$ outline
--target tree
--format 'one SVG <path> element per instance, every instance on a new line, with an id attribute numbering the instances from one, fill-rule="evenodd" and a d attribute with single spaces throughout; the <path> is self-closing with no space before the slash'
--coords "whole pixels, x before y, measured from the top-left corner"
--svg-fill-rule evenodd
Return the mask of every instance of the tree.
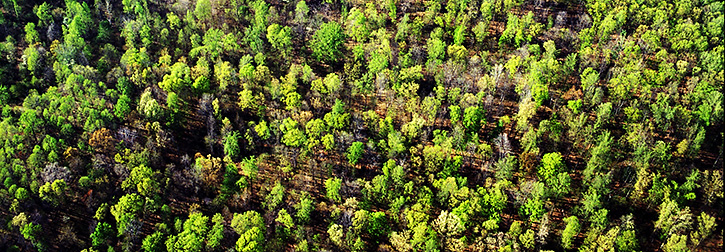
<path id="1" fill-rule="evenodd" d="M 183 230 L 178 235 L 170 237 L 166 244 L 167 246 L 167 250 L 184 251 L 202 251 L 209 228 L 208 223 L 209 218 L 201 213 L 190 213 L 188 220 L 184 221 L 182 228 Z"/>
<path id="2" fill-rule="evenodd" d="M 663 251 L 668 252 L 683 252 L 690 251 L 690 250 L 687 246 L 687 235 L 684 235 L 674 234 L 667 239 L 665 244 L 663 244 Z"/>
<path id="3" fill-rule="evenodd" d="M 278 213 L 277 218 L 274 220 L 281 225 L 278 226 L 278 231 L 284 240 L 285 239 L 290 235 L 291 230 L 294 226 L 294 223 L 291 216 L 287 211 L 286 209 L 281 209 Z"/>
<path id="4" fill-rule="evenodd" d="M 139 218 L 138 214 L 139 215 L 143 209 L 144 201 L 139 195 L 134 193 L 124 195 L 120 198 L 117 204 L 111 207 L 111 213 L 115 218 L 117 223 L 118 233 L 120 235 L 126 234 L 126 229 L 131 221 L 135 221 Z"/>
<path id="5" fill-rule="evenodd" d="M 37 7 L 37 9 L 35 9 L 35 13 L 39 20 L 39 26 L 48 25 L 50 22 L 52 18 L 51 11 L 51 7 L 47 2 L 43 2 L 42 4 Z"/>
<path id="6" fill-rule="evenodd" d="M 142 249 L 147 252 L 161 252 L 165 250 L 164 245 L 164 234 L 159 231 L 157 231 L 145 237 L 142 242 Z"/>
<path id="7" fill-rule="evenodd" d="M 282 58 L 286 57 L 289 53 L 292 45 L 291 38 L 291 31 L 290 27 L 286 26 L 281 26 L 277 24 L 272 24 L 267 27 L 267 37 L 269 41 L 273 48 L 281 52 L 281 56 Z"/>
<path id="8" fill-rule="evenodd" d="M 331 241 L 336 245 L 338 246 L 342 246 L 342 239 L 344 234 L 343 227 L 337 224 L 333 224 L 328 228 L 327 232 Z"/>
<path id="9" fill-rule="evenodd" d="M 311 215 L 314 210 L 314 202 L 313 200 L 307 192 L 303 192 L 301 197 L 300 198 L 300 202 L 298 203 L 294 206 L 296 210 L 296 215 L 298 223 L 305 224 L 309 222 L 310 220 Z"/>
<path id="10" fill-rule="evenodd" d="M 200 20 L 200 21 L 204 22 L 208 20 L 212 17 L 212 5 L 210 0 L 200 0 L 196 2 L 196 3 L 194 11 L 194 16 Z"/>
<path id="11" fill-rule="evenodd" d="M 186 89 L 190 86 L 192 82 L 191 77 L 191 68 L 183 62 L 178 62 L 171 66 L 171 72 L 163 76 L 163 81 L 159 83 L 159 87 L 168 92 L 178 92 Z"/>
<path id="12" fill-rule="evenodd" d="M 562 239 L 561 237 L 562 246 L 566 249 L 571 249 L 573 240 L 578 234 L 580 229 L 580 225 L 577 217 L 575 216 L 571 216 L 563 219 L 566 224 L 565 228 L 562 232 Z"/>
<path id="13" fill-rule="evenodd" d="M 225 136 L 224 137 L 223 145 L 224 149 L 224 153 L 225 155 L 233 158 L 239 155 L 240 151 L 239 140 L 240 136 L 238 131 L 232 131 Z"/>
<path id="14" fill-rule="evenodd" d="M 26 34 L 25 33 L 25 38 L 26 42 L 30 45 L 34 44 L 40 41 L 38 32 L 37 32 L 35 23 L 30 22 L 25 25 L 24 29 Z"/>
<path id="15" fill-rule="evenodd" d="M 519 238 L 520 243 L 521 241 L 522 246 L 528 249 L 533 249 L 535 244 L 535 233 L 533 230 L 529 229 L 527 229 L 525 233 L 520 235 Z"/>
<path id="16" fill-rule="evenodd" d="M 542 159 L 542 163 L 538 171 L 538 174 L 541 179 L 545 181 L 549 181 L 558 174 L 558 173 L 566 168 L 564 164 L 561 155 L 557 152 L 552 153 L 548 153 L 543 155 Z"/>
<path id="17" fill-rule="evenodd" d="M 264 206 L 271 212 L 273 210 L 281 203 L 283 202 L 283 201 L 285 190 L 284 186 L 279 182 L 278 181 L 265 198 Z"/>
<path id="18" fill-rule="evenodd" d="M 340 24 L 334 21 L 331 21 L 323 24 L 314 34 L 312 39 L 309 45 L 313 52 L 313 56 L 319 61 L 334 62 L 338 61 L 340 56 L 342 56 L 342 50 L 344 50 L 344 43 L 345 37 L 344 32 Z"/>
<path id="19" fill-rule="evenodd" d="M 472 106 L 465 109 L 463 119 L 463 125 L 469 132 L 473 133 L 477 132 L 481 128 L 481 124 L 485 122 L 484 115 L 484 111 L 476 106 Z"/>
<path id="20" fill-rule="evenodd" d="M 302 23 L 306 23 L 307 21 L 307 16 L 309 13 L 309 8 L 304 0 L 300 0 L 302 1 L 298 1 L 295 7 L 295 9 L 294 22 L 299 24 Z"/>
<path id="21" fill-rule="evenodd" d="M 460 219 L 457 215 L 448 212 L 444 210 L 438 217 L 434 220 L 433 225 L 437 232 L 441 235 L 445 237 L 453 237 L 458 235 L 465 230 L 465 228 Z"/>
<path id="22" fill-rule="evenodd" d="M 715 221 L 715 217 L 713 217 L 704 212 L 703 212 L 698 216 L 697 221 L 698 221 L 697 230 L 693 231 L 690 236 L 693 242 L 695 247 L 698 247 L 705 239 L 709 237 L 717 225 Z"/>
<path id="23" fill-rule="evenodd" d="M 338 178 L 328 178 L 325 182 L 326 194 L 328 199 L 333 202 L 340 202 L 341 198 L 339 193 L 341 186 L 342 180 Z"/>
<path id="24" fill-rule="evenodd" d="M 93 232 L 90 236 L 91 240 L 91 243 L 94 248 L 98 248 L 100 249 L 102 245 L 106 245 L 108 241 L 108 238 L 112 237 L 114 231 L 111 227 L 111 225 L 105 222 L 99 222 L 96 226 Z"/>
<path id="25" fill-rule="evenodd" d="M 444 57 L 446 45 L 443 41 L 438 38 L 431 38 L 427 40 L 428 59 L 427 64 L 430 65 L 430 64 L 434 64 L 436 65 L 441 64 Z"/>
<path id="26" fill-rule="evenodd" d="M 59 179 L 52 182 L 47 182 L 39 188 L 39 194 L 40 198 L 51 203 L 56 206 L 62 203 L 65 198 L 65 194 L 67 189 L 67 186 L 65 180 Z M 18 195 L 16 191 L 16 197 Z"/>
<path id="27" fill-rule="evenodd" d="M 162 109 L 157 100 L 153 98 L 151 92 L 150 88 L 147 88 L 141 95 L 137 110 L 140 113 L 150 120 L 156 120 L 160 118 L 162 113 Z"/>
<path id="28" fill-rule="evenodd" d="M 303 131 L 298 128 L 298 122 L 290 118 L 285 118 L 280 126 L 280 130 L 282 131 L 283 135 L 281 141 L 286 145 L 292 147 L 299 147 L 304 146 L 304 142 L 307 141 Z"/>
<path id="29" fill-rule="evenodd" d="M 357 141 L 352 143 L 352 144 L 348 149 L 347 155 L 348 161 L 350 165 L 355 166 L 358 162 L 362 155 L 364 151 L 364 146 L 362 142 Z"/>
<path id="30" fill-rule="evenodd" d="M 229 86 L 235 83 L 237 74 L 229 61 L 223 61 L 215 64 L 214 71 L 216 80 L 219 84 L 219 90 L 226 91 Z"/>
<path id="31" fill-rule="evenodd" d="M 142 164 L 132 169 L 130 175 L 127 179 L 123 181 L 122 188 L 127 190 L 130 188 L 136 189 L 139 194 L 146 197 L 155 197 L 160 190 L 160 183 L 157 181 L 160 174 L 158 171 L 154 172 L 151 168 L 147 166 Z"/>
<path id="32" fill-rule="evenodd" d="M 496 171 L 495 176 L 497 180 L 506 180 L 510 179 L 513 173 L 517 169 L 518 163 L 516 157 L 513 155 L 506 155 L 505 157 L 500 159 L 496 162 L 495 167 Z"/>
<path id="33" fill-rule="evenodd" d="M 344 108 L 345 104 L 339 99 L 336 99 L 331 112 L 325 114 L 324 119 L 328 126 L 335 129 L 340 130 L 344 129 L 349 121 L 350 117 L 350 113 L 346 113 Z"/>
<path id="34" fill-rule="evenodd" d="M 369 217 L 368 226 L 368 233 L 372 236 L 376 238 L 387 237 L 390 228 L 388 222 L 385 212 L 372 212 Z"/>
<path id="35" fill-rule="evenodd" d="M 123 120 L 125 119 L 127 115 L 131 112 L 131 99 L 126 95 L 120 95 L 115 106 L 114 107 L 114 114 L 118 119 Z"/>
<path id="36" fill-rule="evenodd" d="M 265 242 L 265 238 L 264 235 L 266 231 L 264 220 L 258 212 L 251 210 L 241 214 L 235 213 L 231 225 L 235 232 L 241 235 L 236 244 L 237 251 L 254 252 L 263 251 Z"/>

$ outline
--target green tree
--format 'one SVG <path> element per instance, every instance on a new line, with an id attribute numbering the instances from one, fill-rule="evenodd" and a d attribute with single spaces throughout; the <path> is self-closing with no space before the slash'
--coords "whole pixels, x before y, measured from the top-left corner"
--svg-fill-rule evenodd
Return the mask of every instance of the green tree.
<path id="1" fill-rule="evenodd" d="M 480 130 L 482 123 L 485 123 L 484 112 L 483 110 L 476 106 L 472 106 L 465 109 L 463 117 L 463 125 L 469 132 L 474 133 L 478 132 Z"/>
<path id="2" fill-rule="evenodd" d="M 139 217 L 138 215 L 142 212 L 144 201 L 139 194 L 134 193 L 124 195 L 120 198 L 117 204 L 111 207 L 111 213 L 115 218 L 117 225 L 119 235 L 123 235 L 126 234 L 126 228 L 128 224 L 132 221 L 137 221 Z"/>
<path id="3" fill-rule="evenodd" d="M 223 239 L 224 233 L 224 221 L 223 217 L 220 213 L 216 213 L 212 218 L 213 225 L 209 231 L 207 238 L 207 247 L 211 252 L 220 246 Z"/>
<path id="4" fill-rule="evenodd" d="M 707 238 L 711 235 L 717 225 L 715 221 L 715 217 L 713 217 L 704 212 L 703 212 L 698 216 L 697 221 L 698 225 L 696 230 L 692 232 L 690 236 L 695 247 L 697 247 Z"/>
<path id="5" fill-rule="evenodd" d="M 359 161 L 364 151 L 364 146 L 362 142 L 357 141 L 352 143 L 352 144 L 348 149 L 347 155 L 348 161 L 350 165 L 355 166 Z"/>
<path id="6" fill-rule="evenodd" d="M 219 90 L 224 91 L 237 80 L 236 77 L 236 73 L 234 69 L 231 64 L 227 61 L 223 61 L 215 64 L 214 71 L 216 80 L 219 84 Z"/>
<path id="7" fill-rule="evenodd" d="M 290 214 L 288 213 L 286 209 L 282 209 L 278 212 L 276 220 L 275 221 L 280 224 L 282 224 L 277 227 L 279 228 L 277 232 L 281 235 L 283 239 L 286 239 L 289 235 L 291 231 L 291 229 L 294 227 L 294 223 Z"/>
<path id="8" fill-rule="evenodd" d="M 24 28 L 25 32 L 25 38 L 26 42 L 30 45 L 40 42 L 39 33 L 37 32 L 35 23 L 31 22 L 30 22 L 26 24 Z"/>
<path id="9" fill-rule="evenodd" d="M 137 110 L 140 114 L 144 115 L 147 119 L 154 120 L 161 119 L 162 109 L 157 100 L 152 97 L 151 91 L 152 90 L 148 89 L 142 93 L 139 102 Z"/>
<path id="10" fill-rule="evenodd" d="M 132 169 L 130 174 L 128 178 L 122 182 L 122 189 L 128 189 L 132 188 L 136 190 L 140 195 L 147 197 L 153 197 L 159 192 L 161 184 L 158 181 L 160 174 L 158 171 L 154 172 L 151 168 L 147 166 L 142 164 Z"/>
<path id="11" fill-rule="evenodd" d="M 114 115 L 121 120 L 125 119 L 127 115 L 131 112 L 131 100 L 128 96 L 124 95 L 121 95 L 117 101 L 116 105 L 114 107 Z"/>
<path id="12" fill-rule="evenodd" d="M 201 213 L 196 212 L 190 214 L 188 219 L 183 223 L 182 230 L 179 234 L 170 238 L 166 243 L 168 251 L 202 251 L 209 228 L 208 223 L 209 218 Z"/>
<path id="13" fill-rule="evenodd" d="M 363 12 L 359 8 L 353 7 L 348 14 L 346 21 L 346 32 L 348 36 L 354 38 L 357 42 L 364 43 L 368 38 L 371 32 L 368 26 L 368 22 L 367 18 Z"/>
<path id="14" fill-rule="evenodd" d="M 164 242 L 164 234 L 159 231 L 157 231 L 145 237 L 142 242 L 142 249 L 147 252 L 160 252 L 165 251 Z"/>
<path id="15" fill-rule="evenodd" d="M 337 62 L 342 55 L 342 50 L 344 50 L 344 44 L 345 36 L 342 28 L 340 24 L 334 21 L 331 21 L 323 24 L 314 34 L 312 39 L 309 45 L 313 52 L 313 56 L 320 61 Z"/>
<path id="16" fill-rule="evenodd" d="M 314 210 L 314 202 L 313 200 L 307 192 L 303 192 L 301 197 L 300 198 L 300 202 L 295 205 L 297 221 L 302 224 L 306 224 L 310 221 L 311 215 Z"/>
<path id="17" fill-rule="evenodd" d="M 564 164 L 561 155 L 557 152 L 549 153 L 545 154 L 542 158 L 542 163 L 538 171 L 538 174 L 541 179 L 545 181 L 548 181 L 554 177 L 559 172 L 565 169 L 565 165 Z"/>
<path id="18" fill-rule="evenodd" d="M 325 114 L 324 119 L 328 126 L 335 129 L 340 130 L 344 129 L 347 125 L 349 121 L 350 117 L 350 113 L 346 113 L 344 108 L 345 104 L 340 100 L 336 99 L 331 112 Z"/>
<path id="19" fill-rule="evenodd" d="M 93 232 L 90 236 L 91 240 L 91 243 L 94 248 L 101 248 L 101 246 L 105 245 L 108 243 L 108 239 L 111 238 L 114 233 L 114 231 L 111 226 L 111 225 L 105 222 L 99 222 L 96 226 Z"/>
<path id="20" fill-rule="evenodd" d="M 535 244 L 535 233 L 532 229 L 527 229 L 525 233 L 519 236 L 519 240 L 524 248 L 531 249 L 533 249 Z"/>
<path id="21" fill-rule="evenodd" d="M 272 211 L 283 202 L 283 201 L 285 190 L 284 186 L 280 183 L 278 181 L 265 198 L 265 202 L 263 204 L 270 212 Z"/>
<path id="22" fill-rule="evenodd" d="M 327 197 L 330 201 L 335 202 L 340 202 L 341 200 L 340 194 L 339 192 L 341 188 L 342 180 L 338 178 L 329 178 L 325 181 L 326 195 Z"/>
<path id="23" fill-rule="evenodd" d="M 282 131 L 283 135 L 281 141 L 286 145 L 292 147 L 299 147 L 303 146 L 306 139 L 303 131 L 298 128 L 298 122 L 290 118 L 285 118 L 280 126 L 280 130 Z"/>
<path id="24" fill-rule="evenodd" d="M 43 2 L 42 4 L 37 7 L 37 9 L 35 9 L 35 13 L 39 20 L 39 26 L 48 25 L 52 19 L 51 11 L 51 7 L 47 2 Z"/>
<path id="25" fill-rule="evenodd" d="M 437 38 L 431 38 L 427 40 L 428 59 L 427 64 L 437 64 L 435 65 L 442 63 L 442 61 L 445 55 L 446 44 L 441 39 Z"/>
<path id="26" fill-rule="evenodd" d="M 200 0 L 196 2 L 196 3 L 194 11 L 194 16 L 200 20 L 201 21 L 205 21 L 209 20 L 212 16 L 212 5 L 210 0 Z"/>
<path id="27" fill-rule="evenodd" d="M 241 235 L 236 244 L 237 251 L 254 252 L 264 251 L 265 238 L 264 235 L 266 231 L 264 220 L 258 212 L 251 210 L 241 214 L 235 213 L 231 225 L 235 232 Z"/>
<path id="28" fill-rule="evenodd" d="M 571 216 L 563 219 L 566 224 L 566 228 L 562 231 L 561 238 L 562 246 L 566 249 L 571 249 L 572 247 L 572 243 L 574 239 L 578 234 L 580 230 L 580 225 L 577 217 L 575 216 Z"/>
<path id="29" fill-rule="evenodd" d="M 62 203 L 65 198 L 65 194 L 67 189 L 67 185 L 64 179 L 58 179 L 52 182 L 46 183 L 39 188 L 39 194 L 40 198 L 51 203 L 56 206 Z M 17 191 L 16 196 L 17 198 Z"/>
<path id="30" fill-rule="evenodd" d="M 267 27 L 267 38 L 274 49 L 278 50 L 281 54 L 282 58 L 286 57 L 289 53 L 292 45 L 291 38 L 291 31 L 290 27 L 286 26 L 281 26 L 277 24 L 272 24 Z"/>
<path id="31" fill-rule="evenodd" d="M 223 140 L 224 153 L 225 155 L 233 158 L 238 156 L 241 150 L 239 145 L 239 141 L 240 135 L 238 131 L 232 131 L 226 135 Z"/>
<path id="32" fill-rule="evenodd" d="M 159 87 L 168 92 L 178 92 L 187 89 L 192 84 L 191 77 L 191 68 L 183 62 L 178 62 L 171 66 L 171 73 L 163 76 L 163 81 L 159 83 Z"/>

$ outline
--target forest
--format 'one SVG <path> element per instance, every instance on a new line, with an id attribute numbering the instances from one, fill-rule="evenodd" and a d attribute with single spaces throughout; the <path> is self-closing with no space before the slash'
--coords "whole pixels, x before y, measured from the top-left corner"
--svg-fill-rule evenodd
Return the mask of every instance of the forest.
<path id="1" fill-rule="evenodd" d="M 0 0 L 0 251 L 247 251 L 582 251 L 723 251 L 724 41 L 725 5 L 719 0 L 135 0 Z"/>

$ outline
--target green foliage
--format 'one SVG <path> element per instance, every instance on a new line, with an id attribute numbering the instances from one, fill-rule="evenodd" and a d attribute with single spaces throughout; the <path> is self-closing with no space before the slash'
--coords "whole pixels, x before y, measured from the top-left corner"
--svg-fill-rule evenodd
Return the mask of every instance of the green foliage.
<path id="1" fill-rule="evenodd" d="M 542 29 L 543 25 L 535 22 L 533 13 L 529 12 L 523 17 L 519 17 L 509 12 L 506 23 L 506 27 L 499 39 L 499 46 L 507 45 L 517 47 L 521 46 L 523 42 L 530 42 L 534 36 L 536 36 Z"/>
<path id="2" fill-rule="evenodd" d="M 525 233 L 520 235 L 519 238 L 520 243 L 521 241 L 522 246 L 528 249 L 533 249 L 535 244 L 535 233 L 533 230 L 529 229 L 527 229 Z"/>
<path id="3" fill-rule="evenodd" d="M 114 217 L 116 221 L 119 235 L 123 235 L 126 234 L 126 229 L 129 224 L 133 221 L 137 221 L 140 217 L 139 215 L 143 209 L 144 204 L 144 200 L 138 194 L 133 193 L 124 195 L 120 198 L 117 204 L 111 207 L 111 213 Z"/>
<path id="4" fill-rule="evenodd" d="M 280 52 L 282 57 L 289 55 L 292 43 L 291 40 L 291 31 L 290 27 L 286 26 L 281 26 L 277 24 L 272 24 L 267 27 L 267 37 L 272 47 Z"/>
<path id="5" fill-rule="evenodd" d="M 311 220 L 311 216 L 312 212 L 314 209 L 314 202 L 310 195 L 308 193 L 304 192 L 303 193 L 299 202 L 294 206 L 297 211 L 296 212 L 297 221 L 302 224 L 306 224 L 307 223 Z"/>
<path id="6" fill-rule="evenodd" d="M 325 181 L 326 195 L 327 197 L 330 201 L 335 202 L 339 202 L 341 201 L 340 192 L 339 192 L 341 188 L 342 180 L 338 178 L 329 178 Z"/>
<path id="7" fill-rule="evenodd" d="M 125 95 L 121 95 L 117 101 L 116 105 L 114 107 L 114 114 L 117 118 L 121 119 L 125 119 L 127 115 L 131 112 L 132 108 L 130 107 L 131 105 L 131 101 L 129 97 Z"/>
<path id="8" fill-rule="evenodd" d="M 90 236 L 92 245 L 95 248 L 101 248 L 101 246 L 106 244 L 107 243 L 109 238 L 110 238 L 114 235 L 114 231 L 111 226 L 110 224 L 103 222 L 99 222 L 96 226 L 93 232 Z"/>
<path id="9" fill-rule="evenodd" d="M 336 99 L 331 111 L 331 112 L 325 114 L 324 119 L 328 126 L 334 129 L 341 130 L 346 127 L 349 121 L 350 117 L 350 113 L 346 113 L 344 108 L 345 104 L 340 99 Z"/>
<path id="10" fill-rule="evenodd" d="M 263 218 L 259 213 L 250 210 L 242 214 L 235 213 L 231 225 L 232 227 L 240 236 L 236 243 L 236 247 L 237 251 L 254 252 L 264 251 L 265 239 L 264 235 L 266 231 Z"/>
<path id="11" fill-rule="evenodd" d="M 280 130 L 283 134 L 282 138 L 282 142 L 286 145 L 292 147 L 299 147 L 304 146 L 304 142 L 306 141 L 306 137 L 303 131 L 299 129 L 297 122 L 290 118 L 285 118 L 280 126 Z"/>
<path id="12" fill-rule="evenodd" d="M 160 192 L 160 187 L 161 185 L 158 181 L 158 177 L 161 175 L 157 172 L 153 172 L 151 168 L 147 166 L 142 164 L 132 169 L 128 178 L 122 182 L 122 188 L 127 189 L 135 189 L 141 195 L 147 197 L 153 197 Z"/>
<path id="13" fill-rule="evenodd" d="M 313 50 L 313 55 L 318 61 L 333 62 L 337 62 L 342 54 L 343 49 L 344 51 L 344 44 L 345 36 L 342 28 L 339 23 L 332 21 L 323 24 L 314 34 L 309 46 Z"/>
<path id="14" fill-rule="evenodd" d="M 446 45 L 443 41 L 437 38 L 432 38 L 427 41 L 428 59 L 427 64 L 440 64 L 442 61 L 444 56 Z"/>
<path id="15" fill-rule="evenodd" d="M 142 249 L 147 252 L 159 252 L 164 251 L 164 236 L 161 232 L 157 231 L 145 237 L 142 242 Z"/>
<path id="16" fill-rule="evenodd" d="M 542 180 L 547 181 L 551 179 L 560 171 L 564 170 L 566 168 L 561 156 L 559 153 L 548 153 L 543 155 L 542 160 L 542 164 L 538 171 L 538 175 Z"/>
<path id="17" fill-rule="evenodd" d="M 563 219 L 566 224 L 565 228 L 562 232 L 561 238 L 562 246 L 566 249 L 570 249 L 572 248 L 572 244 L 574 237 L 578 235 L 580 229 L 580 225 L 577 217 L 575 216 L 571 216 Z"/>
<path id="18" fill-rule="evenodd" d="M 271 211 L 273 210 L 282 203 L 284 196 L 285 190 L 284 186 L 281 185 L 278 181 L 265 198 L 265 200 L 263 204 L 269 210 L 267 211 Z"/>
<path id="19" fill-rule="evenodd" d="M 36 24 L 31 22 L 26 24 L 24 28 L 25 32 L 25 42 L 31 45 L 36 43 L 40 41 L 39 35 L 36 29 Z"/>
<path id="20" fill-rule="evenodd" d="M 39 188 L 39 194 L 40 198 L 56 206 L 62 203 L 64 199 L 67 188 L 66 180 L 58 179 L 52 182 L 46 183 Z M 16 198 L 18 198 L 18 194 L 19 190 L 16 193 Z M 22 195 L 21 197 L 18 199 L 22 199 Z"/>
<path id="21" fill-rule="evenodd" d="M 350 147 L 348 148 L 347 155 L 348 161 L 350 165 L 355 166 L 359 161 L 364 151 L 364 146 L 362 142 L 357 141 L 352 143 Z"/>
<path id="22" fill-rule="evenodd" d="M 233 131 L 229 133 L 224 137 L 223 148 L 224 146 L 224 153 L 225 155 L 233 158 L 234 157 L 238 156 L 241 150 L 239 144 L 239 140 L 240 136 L 238 131 Z"/>
<path id="23" fill-rule="evenodd" d="M 324 2 L 244 0 L 151 2 L 147 0 L 34 2 L 22 0 L 3 0 L 0 23 L 6 36 L 0 40 L 0 205 L 4 237 L 18 238 L 6 250 L 167 251 L 368 251 L 444 251 L 556 249 L 586 251 L 683 251 L 708 249 L 718 234 L 723 181 L 718 154 L 723 135 L 723 5 L 720 1 L 554 2 L 555 12 L 524 6 L 522 0 L 328 1 Z M 77 218 L 80 202 L 96 210 L 92 219 Z M 652 228 L 639 227 L 649 219 Z"/>
<path id="24" fill-rule="evenodd" d="M 485 123 L 484 112 L 483 110 L 476 106 L 472 106 L 474 107 L 469 107 L 465 109 L 463 116 L 463 125 L 469 132 L 474 133 L 479 131 L 483 123 Z"/>

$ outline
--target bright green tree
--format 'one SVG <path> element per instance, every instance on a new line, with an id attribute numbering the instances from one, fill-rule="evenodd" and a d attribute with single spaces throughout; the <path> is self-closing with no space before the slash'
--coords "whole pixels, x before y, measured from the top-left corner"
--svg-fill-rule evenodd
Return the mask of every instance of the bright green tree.
<path id="1" fill-rule="evenodd" d="M 327 198 L 333 202 L 340 202 L 341 198 L 339 192 L 341 188 L 342 180 L 338 178 L 330 178 L 325 181 L 326 194 Z"/>
<path id="2" fill-rule="evenodd" d="M 352 143 L 352 144 L 348 149 L 347 155 L 348 161 L 350 165 L 355 166 L 359 161 L 364 151 L 364 146 L 362 142 L 357 141 Z"/>
<path id="3" fill-rule="evenodd" d="M 320 61 L 333 62 L 337 62 L 342 55 L 342 50 L 344 50 L 344 43 L 345 37 L 344 32 L 340 24 L 334 21 L 331 21 L 323 24 L 314 34 L 312 39 L 309 45 L 313 52 L 313 56 Z"/>

